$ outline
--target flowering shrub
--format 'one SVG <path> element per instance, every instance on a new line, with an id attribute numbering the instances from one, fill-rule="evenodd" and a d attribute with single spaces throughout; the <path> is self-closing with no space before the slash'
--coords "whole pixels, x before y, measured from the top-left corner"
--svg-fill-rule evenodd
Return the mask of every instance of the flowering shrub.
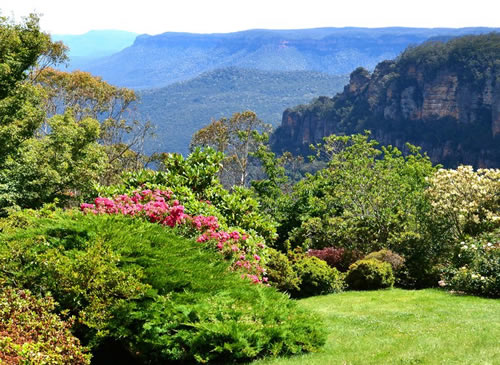
<path id="1" fill-rule="evenodd" d="M 87 213 L 98 214 L 117 214 L 140 218 L 169 227 L 176 227 L 178 232 L 184 236 L 196 238 L 196 242 L 211 244 L 228 260 L 232 262 L 232 269 L 243 271 L 242 277 L 250 279 L 254 283 L 267 282 L 267 278 L 263 277 L 264 269 L 261 260 L 265 255 L 265 245 L 244 232 L 236 230 L 228 232 L 221 229 L 217 217 L 213 216 L 191 216 L 185 213 L 184 208 L 177 200 L 172 200 L 172 192 L 159 190 L 148 190 L 136 191 L 129 196 L 124 194 L 116 196 L 112 199 L 101 197 L 96 198 L 93 204 L 81 203 L 81 210 Z"/>
<path id="2" fill-rule="evenodd" d="M 70 331 L 71 323 L 62 321 L 56 314 L 52 313 L 55 307 L 54 301 L 49 297 L 37 299 L 28 291 L 5 287 L 0 282 L 0 363 L 9 365 L 20 364 L 72 364 L 79 365 L 90 364 L 90 357 L 81 346 L 79 340 L 72 335 Z"/>
<path id="3" fill-rule="evenodd" d="M 500 169 L 480 169 L 475 172 L 471 166 L 459 166 L 456 170 L 450 169 L 439 169 L 430 180 L 430 187 L 427 193 L 436 214 L 448 221 L 451 227 L 451 232 L 454 238 L 461 239 L 467 234 L 476 234 L 485 230 L 489 230 L 493 227 L 500 225 L 500 197 L 498 193 L 500 189 Z"/>
<path id="4" fill-rule="evenodd" d="M 461 242 L 459 250 L 455 257 L 455 261 L 456 268 L 447 271 L 445 275 L 445 280 L 440 283 L 446 287 L 455 290 L 472 294 L 481 295 L 491 297 L 500 297 L 500 229 L 494 232 L 484 234 L 476 238 Z"/>

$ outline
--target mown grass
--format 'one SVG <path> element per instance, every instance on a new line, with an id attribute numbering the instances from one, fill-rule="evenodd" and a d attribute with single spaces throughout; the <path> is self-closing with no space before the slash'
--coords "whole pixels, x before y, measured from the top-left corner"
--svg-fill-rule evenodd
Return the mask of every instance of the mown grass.
<path id="1" fill-rule="evenodd" d="M 252 365 L 281 365 L 304 364 L 310 365 L 345 364 L 500 364 L 500 300 L 455 295 L 439 290 L 429 290 L 412 291 L 393 289 L 380 291 L 352 292 L 314 297 L 299 301 L 302 307 L 321 314 L 329 333 L 325 347 L 317 353 L 287 358 L 267 359 L 253 362 Z"/>

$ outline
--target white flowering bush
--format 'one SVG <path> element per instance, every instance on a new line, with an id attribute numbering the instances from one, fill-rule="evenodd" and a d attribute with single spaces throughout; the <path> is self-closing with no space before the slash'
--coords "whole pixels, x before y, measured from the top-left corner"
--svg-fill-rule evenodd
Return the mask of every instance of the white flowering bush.
<path id="1" fill-rule="evenodd" d="M 450 228 L 453 238 L 462 239 L 468 235 L 474 235 L 484 231 L 490 231 L 496 227 L 500 226 L 500 169 L 480 169 L 476 171 L 470 166 L 460 166 L 456 169 L 439 169 L 429 180 L 430 186 L 427 193 L 433 207 L 434 213 L 437 217 L 444 219 Z"/>
<path id="2" fill-rule="evenodd" d="M 455 256 L 455 268 L 448 270 L 443 283 L 448 288 L 462 292 L 491 297 L 500 297 L 500 228 L 492 232 L 483 234 L 475 238 L 471 238 L 461 242 L 458 250 Z"/>

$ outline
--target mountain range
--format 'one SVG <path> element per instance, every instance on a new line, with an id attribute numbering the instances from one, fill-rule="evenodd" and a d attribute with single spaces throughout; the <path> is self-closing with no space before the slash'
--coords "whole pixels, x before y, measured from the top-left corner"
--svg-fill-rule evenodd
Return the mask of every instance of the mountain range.
<path id="1" fill-rule="evenodd" d="M 319 28 L 298 30 L 252 30 L 221 34 L 201 34 L 168 32 L 158 35 L 138 35 L 132 45 L 114 54 L 96 59 L 80 65 L 81 69 L 92 73 L 115 85 L 138 89 L 162 87 L 175 82 L 191 79 L 206 71 L 233 66 L 234 67 L 272 71 L 315 71 L 338 75 L 347 74 L 359 66 L 372 70 L 378 62 L 395 57 L 410 45 L 416 45 L 433 38 L 449 38 L 466 34 L 484 33 L 492 30 L 487 28 L 436 29 L 406 28 Z"/>
<path id="2" fill-rule="evenodd" d="M 62 41 L 69 49 L 68 55 L 70 59 L 68 69 L 79 69 L 86 70 L 89 63 L 103 57 L 109 56 L 116 53 L 133 44 L 134 41 L 138 34 L 136 33 L 118 30 L 93 30 L 86 33 L 77 35 L 73 35 L 55 34 L 51 36 L 54 41 Z"/>

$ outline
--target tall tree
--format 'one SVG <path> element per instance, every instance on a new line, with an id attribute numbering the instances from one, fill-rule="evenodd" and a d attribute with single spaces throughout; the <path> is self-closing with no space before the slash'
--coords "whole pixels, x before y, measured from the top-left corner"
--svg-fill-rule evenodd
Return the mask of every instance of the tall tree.
<path id="1" fill-rule="evenodd" d="M 101 178 L 101 183 L 110 183 L 122 170 L 142 168 L 144 164 L 144 156 L 140 153 L 143 149 L 146 139 L 152 135 L 152 126 L 149 122 L 145 122 L 135 119 L 135 105 L 137 97 L 134 91 L 126 88 L 122 88 L 111 85 L 101 79 L 86 72 L 76 71 L 69 73 L 48 68 L 39 74 L 37 81 L 46 92 L 46 110 L 48 116 L 59 114 L 71 109 L 75 119 L 80 121 L 86 118 L 92 118 L 100 121 L 100 134 L 99 141 L 105 148 L 108 158 L 108 168 Z M 42 133 L 50 130 L 43 128 Z"/>
<path id="2" fill-rule="evenodd" d="M 43 100 L 43 91 L 31 82 L 37 78 L 40 71 L 51 64 L 57 64 L 66 60 L 65 47 L 61 42 L 52 42 L 49 35 L 40 31 L 39 24 L 39 17 L 33 13 L 17 24 L 7 17 L 0 16 L 0 167 L 10 155 L 15 155 L 21 143 L 32 136 L 42 123 L 45 117 L 43 109 L 39 107 Z"/>
<path id="3" fill-rule="evenodd" d="M 223 162 L 223 166 L 221 179 L 225 185 L 245 185 L 248 181 L 251 154 L 258 150 L 259 145 L 267 141 L 270 126 L 261 121 L 253 111 L 246 111 L 239 113 L 235 113 L 230 119 L 224 118 L 214 121 L 194 134 L 190 146 L 191 151 L 196 147 L 211 147 L 220 152 L 223 152 L 226 156 Z"/>

